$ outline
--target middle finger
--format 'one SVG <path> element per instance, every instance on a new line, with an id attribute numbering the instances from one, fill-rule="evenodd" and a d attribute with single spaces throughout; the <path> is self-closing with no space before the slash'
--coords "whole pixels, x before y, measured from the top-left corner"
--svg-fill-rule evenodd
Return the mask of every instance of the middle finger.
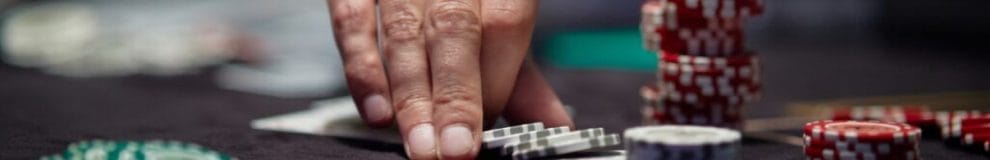
<path id="1" fill-rule="evenodd" d="M 427 49 L 429 55 L 433 89 L 433 99 L 435 108 L 433 119 L 435 126 L 439 127 L 440 138 L 438 147 L 441 159 L 471 159 L 477 154 L 480 138 L 482 118 L 482 108 L 481 78 L 479 60 L 481 35 L 480 14 L 480 2 L 476 0 L 430 0 L 426 11 L 427 19 L 425 24 Z"/>
<path id="2" fill-rule="evenodd" d="M 425 39 L 422 33 L 423 7 L 426 0 L 381 0 L 380 9 L 382 19 L 383 37 L 383 49 L 386 56 L 389 84 L 392 88 L 392 100 L 398 125 L 403 137 L 405 149 L 410 159 L 436 159 L 436 138 L 435 129 L 432 123 L 433 108 L 432 104 L 429 65 L 425 47 Z"/>

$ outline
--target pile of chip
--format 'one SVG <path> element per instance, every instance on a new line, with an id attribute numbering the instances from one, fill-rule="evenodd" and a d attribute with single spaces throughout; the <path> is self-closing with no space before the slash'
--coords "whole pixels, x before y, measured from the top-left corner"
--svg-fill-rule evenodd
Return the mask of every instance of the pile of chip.
<path id="1" fill-rule="evenodd" d="M 176 141 L 164 141 L 160 140 L 142 141 L 102 140 L 88 140 L 70 144 L 68 148 L 62 153 L 41 157 L 42 160 L 181 160 L 224 160 L 237 159 L 231 157 L 195 144 Z"/>
<path id="2" fill-rule="evenodd" d="M 970 111 L 962 110 L 960 111 L 949 111 L 937 112 L 935 113 L 938 120 L 938 125 L 941 130 L 942 137 L 946 144 L 953 146 L 957 146 L 974 151 L 976 151 L 990 154 L 990 114 L 977 111 Z"/>
<path id="3" fill-rule="evenodd" d="M 619 145 L 620 140 L 617 134 L 605 134 L 604 129 L 600 128 L 596 128 L 572 131 L 567 127 L 544 128 L 543 123 L 531 123 L 483 131 L 482 156 L 501 157 L 500 159 L 533 159 L 564 155 L 577 152 L 601 149 L 606 147 Z"/>
<path id="4" fill-rule="evenodd" d="M 920 159 L 918 146 L 921 136 L 922 130 L 909 124 L 886 121 L 855 121 L 833 120 L 822 120 L 806 123 L 804 129 L 804 153 L 807 158 L 815 160 L 824 159 L 861 160 L 869 159 L 884 160 L 907 160 Z"/>
<path id="5" fill-rule="evenodd" d="M 931 137 L 940 136 L 947 145 L 958 147 L 972 151 L 990 154 L 990 113 L 986 113 L 976 110 L 965 110 L 933 111 L 929 110 L 927 106 L 915 105 L 888 105 L 886 106 L 868 106 L 846 107 L 831 107 L 831 118 L 834 120 L 873 120 L 897 122 L 910 124 L 925 131 L 925 137 Z"/>
<path id="6" fill-rule="evenodd" d="M 760 97 L 759 63 L 754 53 L 746 50 L 743 45 L 742 24 L 748 17 L 762 13 L 763 4 L 761 0 L 648 0 L 643 4 L 641 25 L 644 47 L 658 55 L 658 83 L 644 86 L 641 93 L 646 103 L 643 111 L 645 124 L 680 124 L 713 126 L 740 129 L 743 121 L 742 111 L 746 103 L 756 100 Z"/>
<path id="7" fill-rule="evenodd" d="M 626 154 L 626 158 L 630 160 L 663 160 L 667 159 L 674 160 L 725 160 L 736 159 L 736 156 L 739 151 L 741 135 L 738 131 L 728 129 L 712 127 L 683 125 L 659 125 L 655 126 L 644 126 L 632 128 L 625 130 L 624 135 Z"/>

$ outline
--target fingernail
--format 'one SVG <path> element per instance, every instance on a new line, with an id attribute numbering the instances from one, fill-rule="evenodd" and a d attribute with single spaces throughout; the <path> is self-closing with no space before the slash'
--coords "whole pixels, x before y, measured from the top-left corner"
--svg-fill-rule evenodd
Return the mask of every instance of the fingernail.
<path id="1" fill-rule="evenodd" d="M 386 100 L 382 95 L 378 94 L 374 94 L 367 97 L 364 102 L 364 115 L 367 120 L 375 122 L 380 122 L 385 120 L 391 116 L 392 112 L 391 108 Z"/>
<path id="2" fill-rule="evenodd" d="M 475 147 L 472 142 L 474 142 L 472 137 L 471 132 L 464 124 L 455 124 L 453 125 L 449 125 L 442 131 L 441 138 L 442 141 L 441 150 L 443 157 L 462 157 L 469 153 Z"/>
<path id="3" fill-rule="evenodd" d="M 420 156 L 424 156 L 435 155 L 435 143 L 436 141 L 434 131 L 434 127 L 428 123 L 415 125 L 410 132 L 406 144 L 407 150 L 407 154 L 409 154 L 409 157 L 415 159 L 416 155 Z"/>

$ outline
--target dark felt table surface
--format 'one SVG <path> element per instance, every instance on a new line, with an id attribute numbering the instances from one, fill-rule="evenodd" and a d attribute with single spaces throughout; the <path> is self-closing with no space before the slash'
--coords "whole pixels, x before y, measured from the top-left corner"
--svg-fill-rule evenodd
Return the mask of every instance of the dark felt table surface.
<path id="1" fill-rule="evenodd" d="M 120 78 L 106 78 L 84 79 L 51 76 L 32 70 L 0 65 L 0 159 L 35 159 L 39 156 L 60 152 L 70 143 L 81 140 L 96 139 L 171 139 L 197 143 L 243 159 L 402 159 L 402 145 L 358 140 L 253 130 L 249 128 L 249 120 L 305 109 L 313 99 L 286 99 L 222 90 L 215 85 L 209 71 L 198 74 L 174 77 L 135 76 Z M 846 47 L 817 49 L 777 47 L 763 50 L 765 92 L 763 101 L 753 104 L 747 112 L 752 117 L 766 117 L 780 115 L 786 102 L 850 97 L 978 90 L 990 90 L 990 68 L 984 55 L 960 54 L 927 54 L 914 50 L 871 50 L 868 54 Z M 639 109 L 638 86 L 654 81 L 653 74 L 646 72 L 602 71 L 581 71 L 561 69 L 546 69 L 544 73 L 565 102 L 577 108 L 576 121 L 578 128 L 603 127 L 610 132 L 621 133 L 622 129 L 639 124 Z M 803 159 L 801 147 L 747 139 L 742 149 L 741 159 Z M 978 154 L 948 149 L 937 140 L 927 140 L 921 145 L 923 159 L 984 159 Z"/>

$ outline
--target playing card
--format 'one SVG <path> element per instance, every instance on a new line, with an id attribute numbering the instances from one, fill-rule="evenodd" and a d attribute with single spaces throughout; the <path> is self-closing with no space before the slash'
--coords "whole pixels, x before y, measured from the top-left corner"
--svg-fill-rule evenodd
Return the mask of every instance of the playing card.
<path id="1" fill-rule="evenodd" d="M 317 135 L 332 136 L 363 139 L 393 143 L 402 143 L 401 138 L 396 127 L 384 128 L 371 128 L 366 126 L 363 122 L 351 97 L 341 97 L 318 101 L 312 103 L 312 108 L 306 110 L 279 115 L 253 120 L 250 126 L 255 129 Z"/>

